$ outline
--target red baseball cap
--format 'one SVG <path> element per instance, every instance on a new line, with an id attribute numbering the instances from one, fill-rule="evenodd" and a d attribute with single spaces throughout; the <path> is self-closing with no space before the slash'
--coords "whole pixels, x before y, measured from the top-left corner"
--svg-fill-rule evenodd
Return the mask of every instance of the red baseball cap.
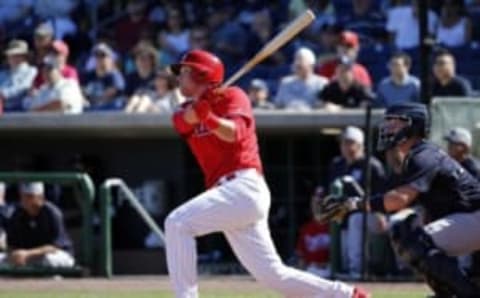
<path id="1" fill-rule="evenodd" d="M 52 44 L 52 51 L 64 56 L 68 56 L 69 54 L 69 48 L 67 44 L 61 40 L 54 40 Z"/>
<path id="2" fill-rule="evenodd" d="M 340 44 L 349 47 L 353 48 L 359 46 L 359 39 L 357 34 L 351 31 L 343 31 L 341 34 L 340 40 Z"/>

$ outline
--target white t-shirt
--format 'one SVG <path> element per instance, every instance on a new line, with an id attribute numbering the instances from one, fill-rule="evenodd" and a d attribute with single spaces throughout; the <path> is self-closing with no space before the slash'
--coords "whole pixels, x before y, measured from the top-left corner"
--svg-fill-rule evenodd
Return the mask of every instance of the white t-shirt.
<path id="1" fill-rule="evenodd" d="M 437 34 L 437 42 L 445 45 L 451 47 L 461 46 L 465 44 L 466 40 L 465 41 L 466 29 L 466 18 L 462 18 L 456 24 L 451 27 L 445 27 L 440 24 Z"/>
<path id="2" fill-rule="evenodd" d="M 43 84 L 36 95 L 26 99 L 26 108 L 30 110 L 38 108 L 55 101 L 60 100 L 63 106 L 63 112 L 67 114 L 76 114 L 82 112 L 84 99 L 78 84 L 75 80 L 62 78 L 53 85 Z"/>
<path id="3" fill-rule="evenodd" d="M 395 33 L 395 45 L 401 49 L 407 49 L 419 46 L 419 31 L 420 31 L 418 18 L 414 18 L 413 9 L 411 6 L 401 6 L 399 7 L 395 7 L 389 10 L 387 14 L 387 19 L 386 28 L 388 32 Z M 428 29 L 431 34 L 435 34 L 438 24 L 438 18 L 434 12 L 430 11 L 428 13 Z"/>

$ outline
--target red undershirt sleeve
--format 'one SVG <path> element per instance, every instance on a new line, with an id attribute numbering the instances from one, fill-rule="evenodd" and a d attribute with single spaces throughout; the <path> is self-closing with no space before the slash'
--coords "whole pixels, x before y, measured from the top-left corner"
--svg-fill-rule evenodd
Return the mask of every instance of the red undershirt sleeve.
<path id="1" fill-rule="evenodd" d="M 172 117 L 173 123 L 175 128 L 179 134 L 184 135 L 190 134 L 193 130 L 194 126 L 186 122 L 184 118 L 184 111 L 182 110 L 178 110 L 180 111 L 175 112 Z"/>

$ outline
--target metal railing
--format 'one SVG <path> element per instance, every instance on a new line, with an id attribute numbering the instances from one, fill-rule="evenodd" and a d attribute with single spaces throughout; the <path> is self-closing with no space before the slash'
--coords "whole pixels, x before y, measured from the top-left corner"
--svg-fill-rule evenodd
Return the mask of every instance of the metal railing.
<path id="1" fill-rule="evenodd" d="M 149 227 L 159 238 L 162 246 L 164 246 L 165 240 L 164 233 L 140 203 L 134 194 L 121 178 L 112 178 L 106 180 L 102 185 L 100 189 L 101 235 L 101 257 L 100 261 L 101 263 L 100 274 L 109 278 L 113 276 L 112 251 L 112 229 L 111 222 L 112 190 L 113 188 L 117 188 L 124 194 L 126 199 Z"/>
<path id="2" fill-rule="evenodd" d="M 28 182 L 40 181 L 40 182 L 74 186 L 75 196 L 78 200 L 82 214 L 82 231 L 81 235 L 82 239 L 82 251 L 80 255 L 79 263 L 86 266 L 91 269 L 94 268 L 93 249 L 92 242 L 93 244 L 92 213 L 92 206 L 95 195 L 95 187 L 89 175 L 84 173 L 70 172 L 0 172 L 0 181 L 7 183 Z"/>

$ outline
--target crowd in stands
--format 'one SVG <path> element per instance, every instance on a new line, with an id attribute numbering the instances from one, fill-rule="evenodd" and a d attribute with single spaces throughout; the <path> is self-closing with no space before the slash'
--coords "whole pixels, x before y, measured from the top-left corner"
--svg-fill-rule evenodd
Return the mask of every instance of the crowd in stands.
<path id="1" fill-rule="evenodd" d="M 257 109 L 307 109 L 324 108 L 332 110 L 361 107 L 369 103 L 377 107 L 384 107 L 399 101 L 420 101 L 419 60 L 419 17 L 417 0 L 324 0 L 320 1 L 298 0 L 266 1 L 173 1 L 69 0 L 59 1 L 37 0 L 10 0 L 3 3 L 0 9 L 0 43 L 3 47 L 4 66 L 0 76 L 0 94 L 5 112 L 32 111 L 56 111 L 66 113 L 106 110 L 133 113 L 156 112 L 167 113 L 183 99 L 176 87 L 176 80 L 167 67 L 190 49 L 207 49 L 218 55 L 227 66 L 227 77 L 241 66 L 293 18 L 309 7 L 316 13 L 316 19 L 302 34 L 243 77 L 238 83 L 249 92 Z M 470 96 L 480 84 L 478 53 L 480 42 L 480 2 L 475 0 L 442 0 L 429 2 L 428 30 L 435 49 L 431 76 L 432 96 Z"/>

